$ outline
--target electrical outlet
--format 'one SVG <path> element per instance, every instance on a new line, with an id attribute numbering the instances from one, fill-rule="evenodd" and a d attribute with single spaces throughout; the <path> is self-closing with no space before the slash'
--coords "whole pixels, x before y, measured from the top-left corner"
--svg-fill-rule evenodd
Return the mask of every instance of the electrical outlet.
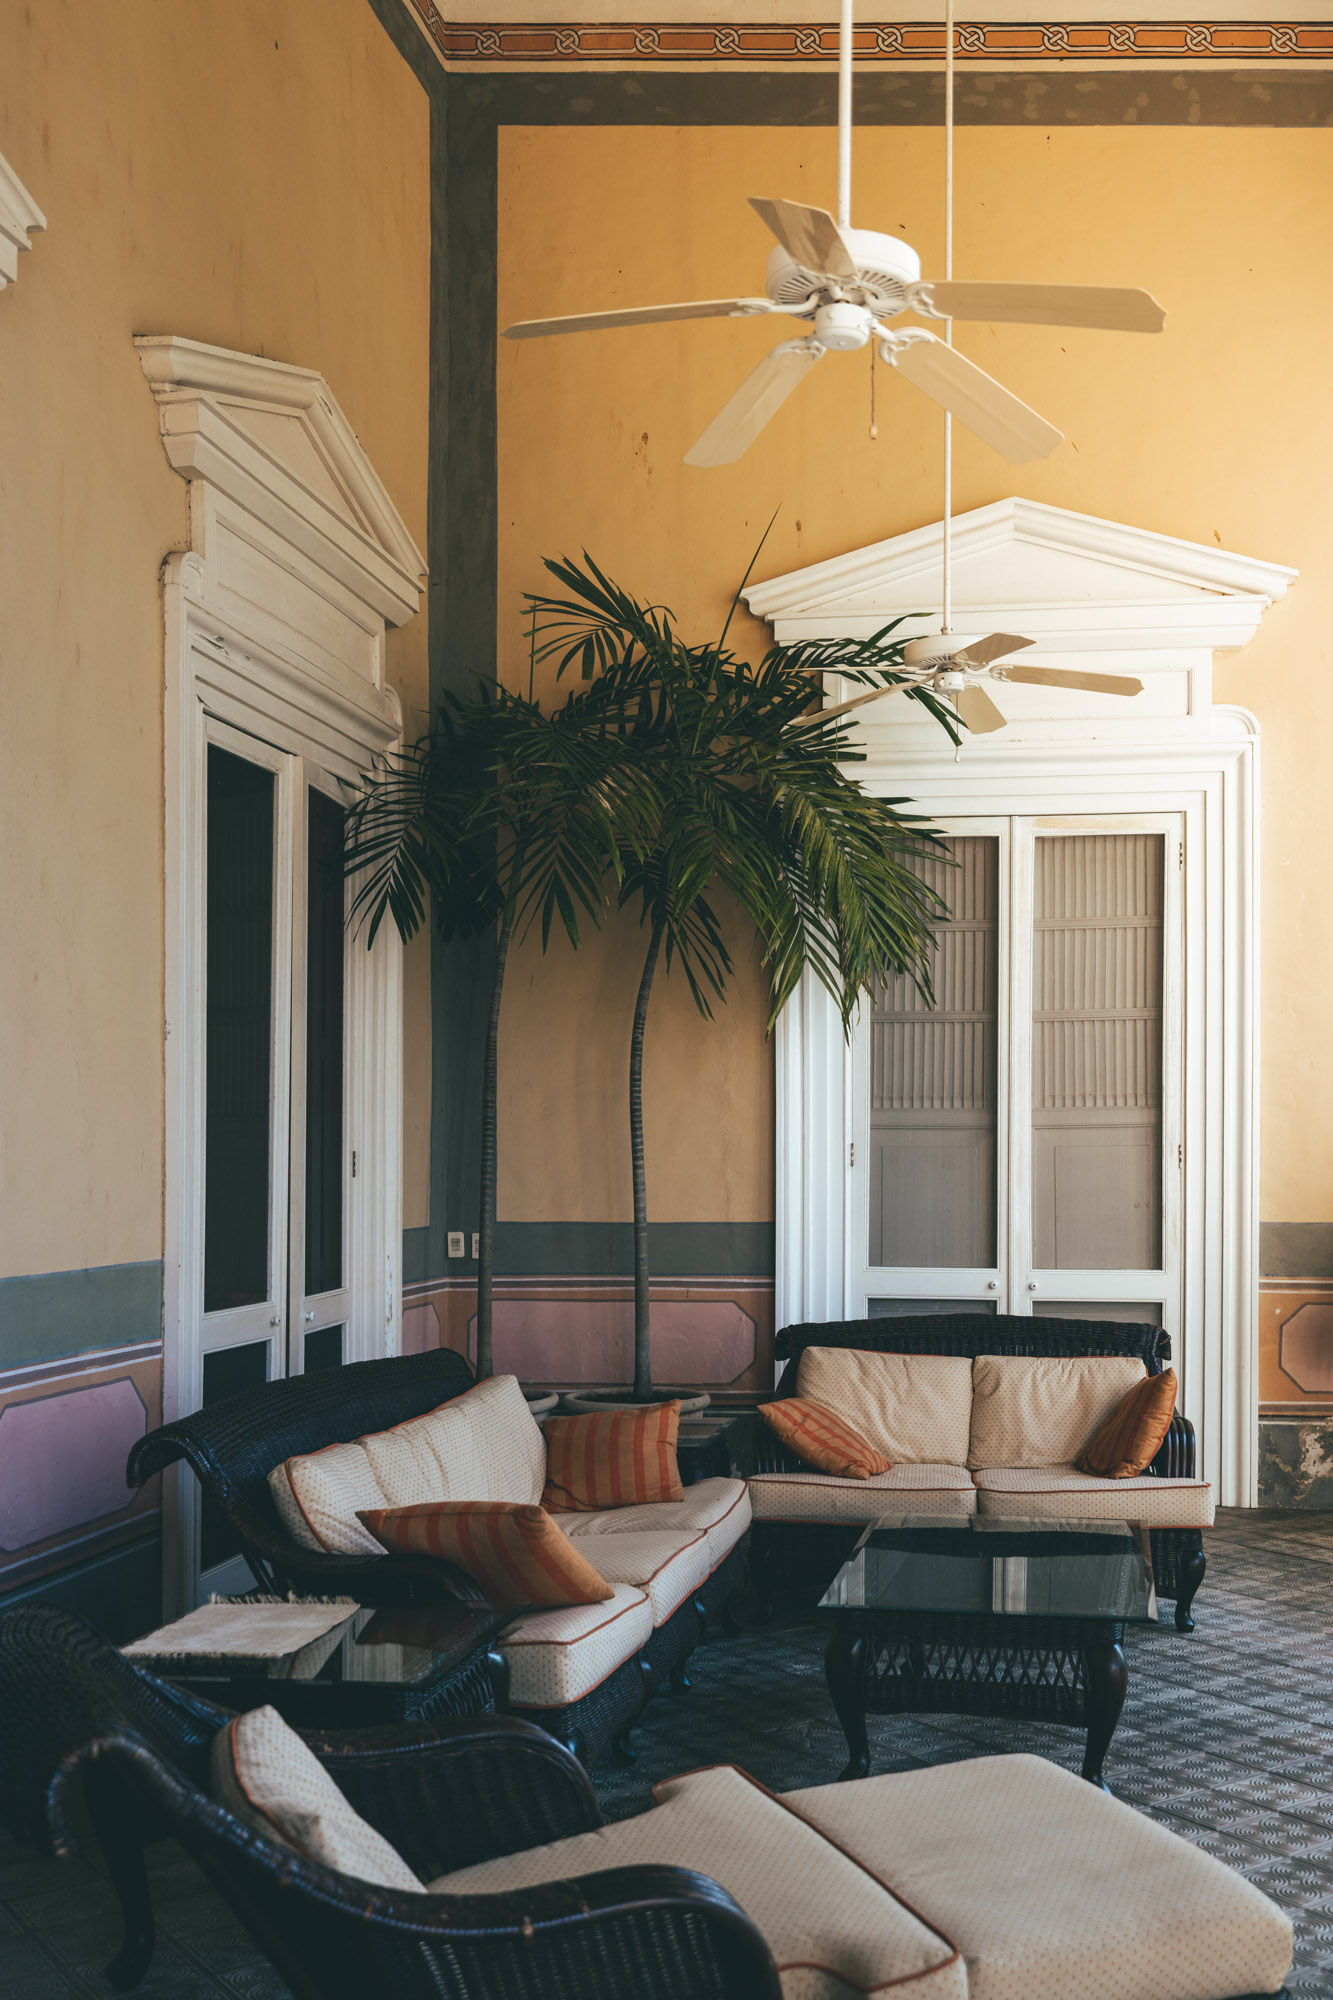
<path id="1" fill-rule="evenodd" d="M 464 1256 L 465 1252 L 464 1248 L 465 1236 L 463 1231 L 448 1231 L 447 1236 L 447 1255 L 451 1258 Z"/>
<path id="2" fill-rule="evenodd" d="M 474 1260 L 479 1259 L 479 1232 L 473 1232 L 472 1237 L 472 1249 L 471 1253 Z"/>

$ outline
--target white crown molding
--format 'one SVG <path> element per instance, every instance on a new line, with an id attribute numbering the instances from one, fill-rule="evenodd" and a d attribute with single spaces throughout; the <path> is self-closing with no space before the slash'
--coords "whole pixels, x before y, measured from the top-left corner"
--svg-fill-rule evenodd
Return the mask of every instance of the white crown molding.
<path id="1" fill-rule="evenodd" d="M 287 541 L 385 621 L 399 626 L 417 611 L 426 562 L 320 372 L 165 334 L 135 338 L 135 345 L 158 406 L 164 446 L 172 466 L 187 480 L 201 479 Z M 299 451 L 282 451 L 269 428 L 261 432 L 254 419 L 287 418 L 310 456 L 307 471 L 319 472 L 330 490 L 322 493 L 302 471 Z"/>
<path id="2" fill-rule="evenodd" d="M 1264 611 L 1284 594 L 1297 572 L 1290 568 L 1038 502 L 1012 497 L 958 516 L 952 529 L 955 623 L 960 628 L 1011 629 L 1020 604 L 1024 626 L 1045 654 L 1070 651 L 1163 652 L 1237 650 L 1253 637 Z M 773 624 L 779 641 L 819 635 L 865 635 L 896 616 L 925 621 L 937 615 L 943 524 L 935 523 L 753 586 L 743 593 L 752 613 Z M 1012 570 L 1015 584 L 996 587 Z"/>
<path id="3" fill-rule="evenodd" d="M 19 252 L 31 249 L 30 235 L 47 229 L 46 217 L 5 159 L 0 155 L 0 290 L 17 279 Z"/>

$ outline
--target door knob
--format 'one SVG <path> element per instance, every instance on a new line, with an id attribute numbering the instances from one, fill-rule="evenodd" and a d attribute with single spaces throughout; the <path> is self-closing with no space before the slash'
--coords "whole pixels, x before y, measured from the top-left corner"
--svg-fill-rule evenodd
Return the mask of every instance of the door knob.
<path id="1" fill-rule="evenodd" d="M 1029 1279 L 1027 1288 L 1030 1293 L 1034 1293 L 1038 1291 L 1039 1287 L 1037 1281 Z"/>

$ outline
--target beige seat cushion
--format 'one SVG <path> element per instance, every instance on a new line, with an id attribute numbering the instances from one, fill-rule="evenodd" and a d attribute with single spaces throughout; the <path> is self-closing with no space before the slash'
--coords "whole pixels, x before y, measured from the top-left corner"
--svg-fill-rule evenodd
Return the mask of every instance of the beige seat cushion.
<path id="1" fill-rule="evenodd" d="M 320 1451 L 291 1458 L 268 1473 L 268 1485 L 284 1528 L 299 1545 L 312 1550 L 343 1554 L 384 1555 L 383 1547 L 357 1517 L 358 1509 L 373 1510 L 388 1504 L 361 1443 L 334 1444 Z"/>
<path id="2" fill-rule="evenodd" d="M 968 1517 L 976 1511 L 977 1497 L 971 1476 L 962 1465 L 903 1464 L 864 1480 L 814 1472 L 781 1472 L 752 1475 L 749 1483 L 753 1518 L 757 1521 L 866 1524 L 885 1514 L 901 1515 L 905 1511 L 940 1517 Z"/>
<path id="3" fill-rule="evenodd" d="M 909 2000 L 965 2000 L 968 1990 L 964 1969 L 950 1939 L 936 1931 L 850 1855 L 842 1852 L 745 1774 L 731 1767 L 716 1767 L 673 1779 L 655 1789 L 656 1806 L 643 1814 L 567 1839 L 469 1868 L 431 1882 L 432 1892 L 470 1895 L 521 1889 L 536 1884 L 646 1863 L 686 1867 L 720 1882 L 754 1921 L 767 1941 L 779 1968 L 785 2000 L 850 2000 L 888 1988 Z"/>
<path id="4" fill-rule="evenodd" d="M 747 1530 L 751 1519 L 750 1502 L 745 1480 L 717 1476 L 686 1487 L 683 1499 L 593 1512 L 559 1512 L 552 1515 L 565 1533 L 571 1536 L 653 1532 L 694 1533 L 704 1530 L 709 1535 L 710 1569 L 716 1569 Z"/>
<path id="5" fill-rule="evenodd" d="M 510 1698 L 514 1706 L 524 1708 L 557 1708 L 581 1699 L 642 1648 L 654 1630 L 653 1606 L 645 1592 L 633 1586 L 618 1583 L 610 1600 L 595 1604 L 563 1607 L 527 1614 L 510 1623 L 497 1642 L 510 1668 Z"/>
<path id="6" fill-rule="evenodd" d="M 1279 1991 L 1292 1961 L 1292 1925 L 1277 1906 L 1233 1870 L 1072 1774 L 1034 1755 L 1005 1755 L 787 1794 L 784 1801 L 886 1879 L 927 1921 L 956 1940 L 966 1959 L 970 2000 L 1201 2000 Z"/>
<path id="7" fill-rule="evenodd" d="M 972 1469 L 1037 1467 L 1072 1463 L 1127 1392 L 1144 1378 L 1144 1364 L 1134 1357 L 1046 1357 L 978 1355 L 972 1364 L 973 1393 L 970 1442 L 965 1461 Z"/>
<path id="8" fill-rule="evenodd" d="M 1204 1480 L 1147 1476 L 1119 1479 L 1102 1479 L 1083 1474 L 1070 1465 L 1035 1468 L 1000 1468 L 975 1472 L 978 1510 L 981 1515 L 1013 1519 L 1126 1520 L 1157 1527 L 1208 1527 L 1214 1520 L 1212 1487 Z"/>
<path id="9" fill-rule="evenodd" d="M 541 1427 L 533 1417 L 516 1376 L 493 1376 L 426 1414 L 358 1440 L 390 1508 L 444 1500 L 539 1504 L 545 1481 L 545 1446 Z"/>
<path id="10" fill-rule="evenodd" d="M 964 1357 L 862 1352 L 850 1349 L 809 1347 L 802 1352 L 797 1370 L 796 1393 L 829 1406 L 896 1466 L 901 1463 L 966 1464 L 972 1407 L 972 1362 Z"/>
<path id="11" fill-rule="evenodd" d="M 272 1707 L 266 1706 L 237 1715 L 217 1732 L 210 1751 L 213 1797 L 244 1824 L 343 1874 L 392 1889 L 424 1893 L 424 1886 L 394 1847 L 356 1813 L 314 1754 Z"/>
<path id="12" fill-rule="evenodd" d="M 708 1535 L 703 1529 L 693 1533 L 627 1533 L 584 1539 L 582 1546 L 608 1584 L 629 1584 L 645 1592 L 652 1607 L 654 1627 L 660 1626 L 705 1583 L 711 1569 Z"/>

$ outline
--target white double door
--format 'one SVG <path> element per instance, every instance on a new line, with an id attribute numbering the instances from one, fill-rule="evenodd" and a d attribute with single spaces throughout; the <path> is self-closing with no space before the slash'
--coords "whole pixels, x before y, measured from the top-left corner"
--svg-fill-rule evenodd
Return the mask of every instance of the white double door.
<path id="1" fill-rule="evenodd" d="M 345 790 L 313 761 L 209 718 L 204 731 L 200 948 L 201 1102 L 193 1180 L 198 1196 L 200 1246 L 194 1302 L 198 1332 L 192 1406 L 290 1375 L 351 1360 L 352 1295 L 348 1267 L 349 1205 L 357 1162 L 346 1115 L 349 972 L 342 859 Z M 248 1585 L 248 1573 L 219 1513 L 205 1503 L 190 1510 L 200 1591 Z"/>
<path id="2" fill-rule="evenodd" d="M 1180 1351 L 1184 1150 L 1183 815 L 1165 813 L 1108 818 L 1016 816 L 943 821 L 950 857 L 922 870 L 951 909 L 936 938 L 931 1005 L 906 977 L 893 980 L 862 1008 L 850 1069 L 852 1291 L 872 1314 L 954 1310 L 1146 1320 L 1166 1327 Z"/>

